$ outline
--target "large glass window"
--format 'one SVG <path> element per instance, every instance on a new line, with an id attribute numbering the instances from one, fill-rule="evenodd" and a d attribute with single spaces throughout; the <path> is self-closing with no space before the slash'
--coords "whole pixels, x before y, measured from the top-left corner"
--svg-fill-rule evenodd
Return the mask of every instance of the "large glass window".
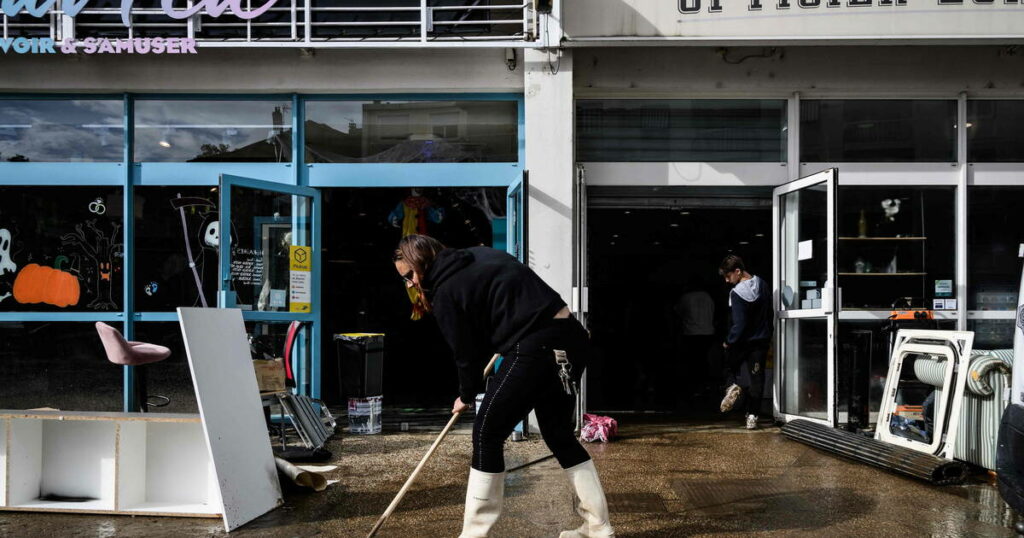
<path id="1" fill-rule="evenodd" d="M 134 270 L 135 309 L 139 311 L 170 311 L 179 306 L 215 306 L 219 265 L 219 238 L 218 187 L 136 187 L 135 192 L 135 229 Z"/>
<path id="2" fill-rule="evenodd" d="M 975 334 L 973 345 L 975 350 L 1013 349 L 1013 344 L 1015 323 L 1015 319 L 970 319 L 967 324 L 967 329 Z"/>
<path id="3" fill-rule="evenodd" d="M 0 409 L 25 409 L 48 407 L 70 411 L 121 411 L 123 394 L 122 383 L 123 368 L 109 361 L 93 323 L 77 322 L 1 322 L 0 327 L 0 401 Z M 122 324 L 109 322 L 116 330 L 123 330 Z"/>
<path id="4" fill-rule="evenodd" d="M 292 142 L 291 123 L 291 100 L 241 101 L 213 100 L 140 100 L 135 102 L 135 162 L 290 162 Z"/>
<path id="5" fill-rule="evenodd" d="M 956 102 L 951 100 L 801 100 L 800 149 L 800 161 L 805 162 L 956 162 Z"/>
<path id="6" fill-rule="evenodd" d="M 122 309 L 123 285 L 123 219 L 122 188 L 106 186 L 78 187 L 27 187 L 5 186 L 0 201 L 0 311 L 118 311 Z"/>
<path id="7" fill-rule="evenodd" d="M 786 102 L 781 100 L 578 100 L 576 105 L 577 127 L 577 159 L 581 161 L 610 162 L 784 162 L 786 158 Z"/>
<path id="8" fill-rule="evenodd" d="M 1019 247 L 1024 241 L 1024 222 L 1019 209 L 1024 203 L 1024 186 L 971 186 L 968 192 L 968 269 L 969 287 L 968 308 L 972 310 L 1015 310 L 1021 275 L 1018 254 Z"/>
<path id="9" fill-rule="evenodd" d="M 514 101 L 382 101 L 313 101 L 306 103 L 306 161 L 312 163 L 346 163 L 485 162 L 518 162 L 518 103 Z"/>
<path id="10" fill-rule="evenodd" d="M 957 297 L 954 287 L 955 271 L 955 187 L 872 187 L 846 186 L 839 189 L 837 224 L 838 231 L 837 266 L 838 277 L 844 309 L 892 309 L 894 304 L 933 307 L 935 299 L 943 300 L 942 309 L 946 309 L 945 301 Z"/>
<path id="11" fill-rule="evenodd" d="M 1024 162 L 1024 100 L 983 100 L 981 101 L 968 101 L 967 131 L 968 135 L 968 158 L 970 162 Z"/>
<path id="12" fill-rule="evenodd" d="M 120 100 L 0 100 L 0 162 L 122 162 L 124 149 L 123 104 Z"/>

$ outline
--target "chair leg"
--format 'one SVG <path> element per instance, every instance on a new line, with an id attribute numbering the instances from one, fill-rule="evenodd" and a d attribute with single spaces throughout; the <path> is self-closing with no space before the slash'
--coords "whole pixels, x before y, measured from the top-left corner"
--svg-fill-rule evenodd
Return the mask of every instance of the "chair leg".
<path id="1" fill-rule="evenodd" d="M 148 412 L 148 396 L 147 383 L 146 366 L 134 366 L 134 372 L 135 390 L 137 411 L 142 412 Z"/>

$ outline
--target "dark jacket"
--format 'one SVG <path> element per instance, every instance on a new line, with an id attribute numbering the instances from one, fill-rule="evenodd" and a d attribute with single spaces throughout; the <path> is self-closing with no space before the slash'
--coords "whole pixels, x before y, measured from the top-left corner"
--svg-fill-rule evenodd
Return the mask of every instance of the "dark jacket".
<path id="1" fill-rule="evenodd" d="M 492 354 L 506 352 L 534 328 L 553 317 L 565 304 L 557 293 L 526 266 L 505 252 L 485 247 L 475 247 L 467 249 L 446 249 L 440 252 L 424 278 L 423 286 L 442 333 L 452 349 L 458 370 L 460 399 L 471 404 L 481 390 L 483 370 Z"/>
<path id="2" fill-rule="evenodd" d="M 730 292 L 730 307 L 732 322 L 726 341 L 730 345 L 747 342 L 769 340 L 772 336 L 774 325 L 774 315 L 770 291 L 766 283 L 759 277 L 753 275 L 753 278 L 739 283 Z"/>

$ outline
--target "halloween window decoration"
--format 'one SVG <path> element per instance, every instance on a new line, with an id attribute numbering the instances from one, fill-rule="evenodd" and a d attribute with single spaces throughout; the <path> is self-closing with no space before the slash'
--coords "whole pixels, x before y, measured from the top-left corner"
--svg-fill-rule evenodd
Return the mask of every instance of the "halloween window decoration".
<path id="1" fill-rule="evenodd" d="M 135 308 L 140 311 L 170 311 L 179 306 L 216 306 L 217 277 L 219 268 L 218 247 L 220 240 L 218 204 L 218 189 L 214 187 L 178 187 L 139 187 L 135 189 L 136 208 L 135 231 Z"/>
<path id="2" fill-rule="evenodd" d="M 122 190 L 115 187 L 12 187 L 5 187 L 5 196 L 0 199 L 0 311 L 116 311 L 122 309 L 123 283 L 123 222 Z"/>

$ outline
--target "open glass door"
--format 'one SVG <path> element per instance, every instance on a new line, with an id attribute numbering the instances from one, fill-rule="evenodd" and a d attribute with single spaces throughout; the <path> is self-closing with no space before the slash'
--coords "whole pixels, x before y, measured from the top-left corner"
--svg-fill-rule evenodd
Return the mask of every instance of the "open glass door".
<path id="1" fill-rule="evenodd" d="M 776 269 L 774 279 L 774 304 L 779 322 L 775 349 L 776 365 L 775 416 L 783 420 L 802 418 L 833 426 L 836 421 L 835 344 L 837 299 L 835 295 L 836 272 L 835 261 L 835 201 L 838 170 L 829 169 L 775 188 L 773 196 L 773 241 Z"/>
<path id="2" fill-rule="evenodd" d="M 295 337 L 299 343 L 290 354 L 290 366 L 299 392 L 317 398 L 320 390 L 319 359 L 320 327 L 319 289 L 320 261 L 320 192 L 314 189 L 226 175 L 222 175 L 220 185 L 220 211 L 219 229 L 211 231 L 204 241 L 217 245 L 220 253 L 220 284 L 218 298 L 218 307 L 240 308 L 247 325 L 253 327 L 251 337 L 263 336 L 273 346 L 267 352 L 278 358 L 285 355 L 283 342 L 288 339 L 288 324 L 294 321 L 302 322 L 302 330 Z"/>
<path id="3" fill-rule="evenodd" d="M 587 244 L 587 213 L 588 209 L 587 188 L 585 176 L 585 170 L 582 164 L 577 163 L 573 189 L 574 196 L 573 207 L 573 292 L 571 309 L 584 328 L 589 330 L 588 317 L 589 310 L 588 305 Z M 582 426 L 583 414 L 587 409 L 587 383 L 588 373 L 586 369 L 581 378 L 580 389 L 577 395 L 576 420 L 577 430 Z"/>
<path id="4" fill-rule="evenodd" d="M 528 172 L 524 171 L 522 177 L 509 185 L 507 192 L 507 217 L 506 221 L 507 229 L 507 251 L 523 263 L 527 263 L 527 231 L 526 227 L 528 198 Z"/>

